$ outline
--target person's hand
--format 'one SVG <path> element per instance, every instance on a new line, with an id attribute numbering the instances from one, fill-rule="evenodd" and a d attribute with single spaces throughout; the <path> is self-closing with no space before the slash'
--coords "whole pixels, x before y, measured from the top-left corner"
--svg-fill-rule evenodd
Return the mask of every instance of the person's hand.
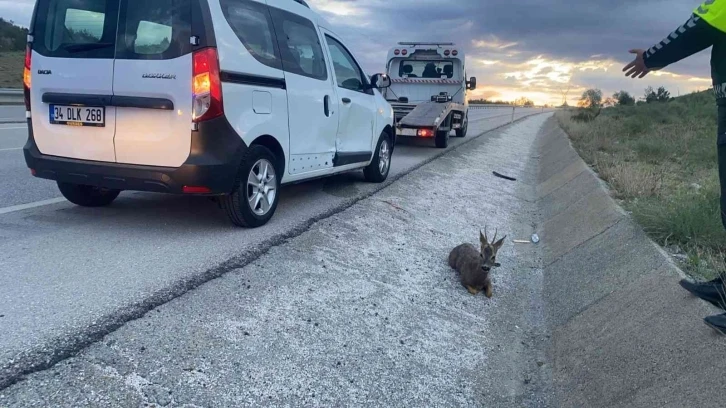
<path id="1" fill-rule="evenodd" d="M 639 49 L 633 49 L 628 52 L 636 55 L 635 59 L 624 67 L 622 71 L 627 73 L 624 75 L 634 78 L 642 78 L 647 75 L 651 71 L 646 67 L 643 56 L 645 50 Z"/>

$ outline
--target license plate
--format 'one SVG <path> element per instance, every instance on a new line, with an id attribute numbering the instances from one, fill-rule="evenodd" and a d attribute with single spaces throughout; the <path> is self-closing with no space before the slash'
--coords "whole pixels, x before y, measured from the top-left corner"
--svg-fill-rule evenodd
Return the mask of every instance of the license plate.
<path id="1" fill-rule="evenodd" d="M 105 127 L 105 107 L 74 106 L 58 105 L 49 105 L 49 118 L 51 124 L 55 124 L 82 127 L 84 126 Z"/>

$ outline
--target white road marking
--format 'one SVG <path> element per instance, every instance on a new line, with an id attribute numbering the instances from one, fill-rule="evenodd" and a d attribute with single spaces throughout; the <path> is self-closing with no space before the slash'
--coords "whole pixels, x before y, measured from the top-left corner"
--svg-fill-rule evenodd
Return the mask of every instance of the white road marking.
<path id="1" fill-rule="evenodd" d="M 0 208 L 0 215 L 28 209 L 59 203 L 67 201 L 64 197 L 57 198 L 45 200 L 18 205 L 8 207 Z"/>
<path id="2" fill-rule="evenodd" d="M 23 129 L 27 129 L 27 126 L 23 126 L 21 127 L 0 127 L 0 130 L 10 130 Z"/>
<path id="3" fill-rule="evenodd" d="M 7 151 L 22 150 L 22 147 L 17 147 L 19 148 L 6 148 L 0 149 L 0 152 Z"/>

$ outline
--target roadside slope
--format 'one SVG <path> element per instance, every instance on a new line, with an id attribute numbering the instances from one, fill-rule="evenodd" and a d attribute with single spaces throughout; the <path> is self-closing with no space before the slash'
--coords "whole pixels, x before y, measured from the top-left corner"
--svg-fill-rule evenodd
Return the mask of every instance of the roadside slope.
<path id="1" fill-rule="evenodd" d="M 565 407 L 600 406 L 678 407 L 689 406 L 711 407 L 723 406 L 723 385 L 726 374 L 723 364 L 726 359 L 726 340 L 707 327 L 702 318 L 720 311 L 691 296 L 677 284 L 683 274 L 611 198 L 604 184 L 586 165 L 571 146 L 568 138 L 553 117 L 547 121 L 538 140 L 540 159 L 537 193 L 537 206 L 540 214 L 544 277 L 544 293 L 547 323 L 553 334 L 553 346 L 550 357 L 555 361 L 554 378 L 559 403 Z"/>

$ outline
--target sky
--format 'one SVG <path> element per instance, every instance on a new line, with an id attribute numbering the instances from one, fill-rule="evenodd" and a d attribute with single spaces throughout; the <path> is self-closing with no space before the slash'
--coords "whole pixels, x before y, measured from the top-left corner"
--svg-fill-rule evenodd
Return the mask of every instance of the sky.
<path id="1" fill-rule="evenodd" d="M 647 86 L 664 86 L 675 96 L 710 87 L 710 48 L 641 79 L 626 78 L 621 70 L 633 57 L 627 51 L 632 48 L 649 48 L 685 22 L 694 8 L 700 4 L 697 0 L 361 0 L 306 0 L 309 4 L 327 20 L 350 47 L 368 73 L 382 72 L 385 67 L 387 52 L 400 41 L 430 41 L 453 42 L 466 53 L 468 75 L 477 77 L 477 89 L 470 94 L 470 98 L 513 100 L 524 96 L 539 104 L 561 104 L 566 90 L 568 103 L 574 105 L 583 91 L 589 88 L 600 88 L 606 97 L 624 89 L 639 99 Z M 0 16 L 27 27 L 35 0 L 0 0 Z"/>

